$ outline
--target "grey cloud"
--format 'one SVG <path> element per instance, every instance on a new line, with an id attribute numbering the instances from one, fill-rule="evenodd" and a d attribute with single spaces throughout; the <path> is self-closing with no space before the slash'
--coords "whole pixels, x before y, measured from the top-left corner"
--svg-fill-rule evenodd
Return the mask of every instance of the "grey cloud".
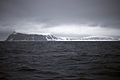
<path id="1" fill-rule="evenodd" d="M 17 28 L 17 25 L 24 23 L 30 23 L 30 22 L 38 24 L 44 23 L 47 25 L 43 27 L 45 28 L 50 27 L 53 27 L 57 25 L 72 24 L 89 25 L 92 27 L 94 27 L 98 25 L 101 25 L 101 27 L 115 28 L 120 29 L 120 8 L 119 10 L 120 4 L 120 0 L 0 0 L 0 29 L 6 29 L 5 33 L 8 30 L 13 30 L 15 24 Z"/>

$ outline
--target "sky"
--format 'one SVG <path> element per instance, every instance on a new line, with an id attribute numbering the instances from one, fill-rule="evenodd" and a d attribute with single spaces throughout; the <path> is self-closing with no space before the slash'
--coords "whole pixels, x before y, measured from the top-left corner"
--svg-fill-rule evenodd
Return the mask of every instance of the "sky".
<path id="1" fill-rule="evenodd" d="M 120 0 L 0 0 L 0 40 L 3 40 L 10 34 L 14 31 L 18 32 L 29 33 L 35 33 L 39 34 L 44 33 L 49 33 L 54 34 L 58 36 L 74 36 L 79 35 L 77 36 L 84 35 L 113 35 L 117 36 L 120 35 Z"/>

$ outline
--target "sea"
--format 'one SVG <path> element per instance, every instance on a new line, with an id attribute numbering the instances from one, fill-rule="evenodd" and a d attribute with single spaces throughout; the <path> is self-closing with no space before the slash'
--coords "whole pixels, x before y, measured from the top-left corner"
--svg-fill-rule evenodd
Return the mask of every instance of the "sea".
<path id="1" fill-rule="evenodd" d="M 15 42 L 1 41 L 0 44 L 0 80 L 120 80 L 120 42 L 118 41 L 42 41 L 38 42 L 30 41 L 20 41 L 22 42 L 17 41 Z"/>

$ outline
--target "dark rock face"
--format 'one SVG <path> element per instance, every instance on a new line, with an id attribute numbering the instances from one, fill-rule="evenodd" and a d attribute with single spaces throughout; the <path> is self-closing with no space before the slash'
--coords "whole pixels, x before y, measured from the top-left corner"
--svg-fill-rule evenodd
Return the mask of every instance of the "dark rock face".
<path id="1" fill-rule="evenodd" d="M 35 34 L 31 34 L 17 33 L 15 32 L 11 34 L 11 36 L 10 34 L 6 40 L 7 41 L 53 41 L 57 39 L 58 39 L 58 38 L 52 35 L 44 35 L 40 34 L 42 35 Z"/>

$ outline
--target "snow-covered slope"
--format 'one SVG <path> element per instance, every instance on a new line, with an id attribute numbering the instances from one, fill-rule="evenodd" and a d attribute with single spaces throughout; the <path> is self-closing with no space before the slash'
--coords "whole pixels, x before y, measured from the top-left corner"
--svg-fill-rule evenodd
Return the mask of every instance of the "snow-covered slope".
<path id="1" fill-rule="evenodd" d="M 61 39 L 56 37 L 50 34 L 31 34 L 19 33 L 15 32 L 11 34 L 11 36 L 10 34 L 6 40 L 7 41 L 50 41 L 63 40 Z"/>
<path id="2" fill-rule="evenodd" d="M 53 35 L 49 34 L 31 34 L 21 33 L 13 32 L 11 35 L 10 34 L 6 40 L 7 41 L 120 41 L 120 36 L 79 36 L 75 38 L 76 37 L 57 37 Z"/>
<path id="3" fill-rule="evenodd" d="M 80 39 L 82 40 L 116 40 L 112 37 L 104 36 L 87 36 L 89 37 L 84 37 Z"/>
<path id="4" fill-rule="evenodd" d="M 80 37 L 75 39 L 74 37 L 72 40 L 73 42 L 74 40 L 77 41 L 119 41 L 119 37 L 111 36 L 88 36 L 84 37 Z"/>

